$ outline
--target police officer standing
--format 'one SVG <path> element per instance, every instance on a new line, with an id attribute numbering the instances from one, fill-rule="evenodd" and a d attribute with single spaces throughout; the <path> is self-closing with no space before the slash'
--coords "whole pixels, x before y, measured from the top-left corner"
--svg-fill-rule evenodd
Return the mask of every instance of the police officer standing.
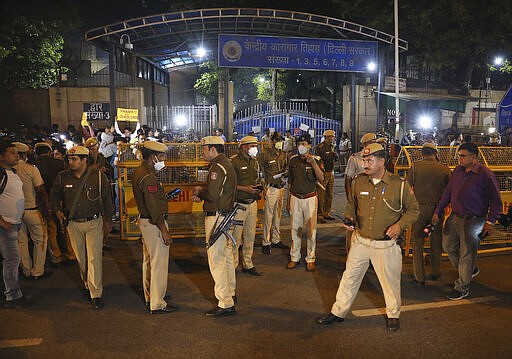
<path id="1" fill-rule="evenodd" d="M 317 162 L 320 158 L 316 158 L 310 153 L 311 145 L 311 138 L 308 133 L 299 137 L 297 141 L 298 150 L 298 154 L 291 157 L 289 164 L 289 176 L 288 178 L 290 191 L 289 202 L 291 221 L 291 229 L 292 245 L 290 251 L 290 260 L 286 266 L 287 269 L 292 269 L 296 267 L 300 260 L 301 256 L 301 239 L 298 235 L 298 230 L 301 226 L 307 237 L 306 270 L 311 271 L 315 270 L 315 262 L 316 258 L 315 254 L 316 244 L 317 216 L 318 207 L 316 187 L 318 181 L 322 182 L 324 178 L 322 170 Z"/>
<path id="2" fill-rule="evenodd" d="M 224 142 L 220 136 L 207 136 L 202 139 L 203 156 L 210 164 L 206 187 L 194 187 L 192 201 L 199 202 L 204 200 L 203 209 L 205 213 L 205 230 L 206 241 L 208 245 L 211 234 L 222 221 L 225 214 L 233 208 L 237 184 L 236 179 L 236 174 L 230 161 L 224 154 Z M 210 271 L 214 280 L 214 290 L 218 303 L 217 307 L 207 311 L 205 315 L 211 317 L 235 315 L 235 299 L 236 281 L 232 242 L 225 235 L 221 235 L 219 239 L 212 245 L 207 247 L 207 254 Z"/>
<path id="3" fill-rule="evenodd" d="M 321 158 L 324 168 L 324 179 L 321 186 L 319 186 L 318 193 L 318 221 L 321 223 L 326 223 L 326 220 L 334 220 L 335 218 L 330 215 L 333 197 L 334 173 L 334 162 L 338 160 L 338 154 L 336 153 L 334 141 L 335 137 L 335 132 L 332 130 L 326 130 L 323 134 L 325 140 L 315 147 L 315 155 Z"/>
<path id="4" fill-rule="evenodd" d="M 68 221 L 67 230 L 73 250 L 76 255 L 80 270 L 80 274 L 86 290 L 89 292 L 93 309 L 101 309 L 105 306 L 102 297 L 103 292 L 102 273 L 102 253 L 103 235 L 112 231 L 112 197 L 110 184 L 105 174 L 97 169 L 88 168 L 88 159 L 89 153 L 88 149 L 82 146 L 76 146 L 68 149 L 66 153 L 69 169 L 59 173 L 56 178 L 50 194 L 50 206 L 63 226 Z"/>
<path id="5" fill-rule="evenodd" d="M 36 280 L 47 278 L 53 272 L 45 272 L 45 267 L 47 247 L 46 225 L 37 203 L 38 198 L 41 205 L 41 210 L 46 218 L 48 215 L 48 197 L 41 174 L 37 167 L 32 164 L 26 163 L 29 148 L 26 144 L 19 142 L 14 142 L 20 158 L 18 164 L 14 167 L 23 183 L 23 191 L 25 199 L 25 209 L 22 221 L 22 225 L 18 235 L 18 240 L 20 249 L 21 265 L 24 276 L 31 279 Z M 29 234 L 33 244 L 33 250 L 31 258 L 29 250 Z"/>
<path id="6" fill-rule="evenodd" d="M 379 144 L 373 143 L 364 148 L 363 152 L 364 168 L 364 173 L 354 179 L 353 187 L 344 215 L 355 222 L 355 227 L 343 225 L 347 229 L 355 230 L 352 237 L 352 247 L 348 255 L 345 272 L 343 274 L 331 312 L 317 320 L 319 324 L 331 324 L 335 322 L 341 322 L 350 310 L 365 274 L 371 261 L 381 285 L 386 303 L 387 327 L 391 332 L 399 329 L 399 319 L 401 302 L 400 291 L 402 263 L 402 256 L 401 249 L 397 242 L 403 230 L 416 221 L 419 214 L 419 208 L 413 192 L 408 183 L 399 177 L 386 171 L 385 166 L 386 156 L 384 148 Z"/>
<path id="7" fill-rule="evenodd" d="M 164 168 L 167 146 L 163 143 L 152 141 L 145 141 L 141 150 L 143 160 L 140 165 L 135 171 L 132 178 L 132 184 L 135 200 L 140 214 L 139 225 L 142 234 L 143 254 L 142 277 L 144 294 L 146 305 L 151 314 L 167 314 L 175 311 L 179 308 L 174 305 L 169 305 L 164 299 L 167 289 L 169 253 L 169 247 L 172 241 L 166 220 L 168 208 L 163 186 L 156 177 L 156 173 Z"/>
<path id="8" fill-rule="evenodd" d="M 414 163 L 408 175 L 407 180 L 413 189 L 420 208 L 420 214 L 418 219 L 412 226 L 411 236 L 413 240 L 413 268 L 416 283 L 420 286 L 425 286 L 424 246 L 425 238 L 430 231 L 430 250 L 431 278 L 436 281 L 440 275 L 440 263 L 442 252 L 441 226 L 430 227 L 425 230 L 426 226 L 430 224 L 436 206 L 450 178 L 450 169 L 446 166 L 437 160 L 437 147 L 433 144 L 428 142 L 423 144 L 421 152 L 424 159 Z"/>
<path id="9" fill-rule="evenodd" d="M 284 180 L 287 170 L 286 153 L 282 150 L 283 142 L 278 132 L 274 132 L 271 137 L 271 145 L 267 149 L 260 157 L 264 173 L 265 182 L 266 186 L 264 208 L 264 227 L 262 245 L 262 252 L 267 255 L 271 255 L 271 247 L 285 249 L 289 248 L 281 241 L 280 226 L 283 201 L 285 180 Z"/>
<path id="10" fill-rule="evenodd" d="M 260 167 L 257 158 L 258 153 L 257 142 L 257 138 L 253 136 L 246 136 L 241 139 L 239 152 L 230 158 L 237 177 L 237 189 L 235 202 L 240 203 L 247 210 L 238 212 L 236 219 L 243 221 L 243 227 L 237 226 L 234 230 L 234 236 L 237 241 L 237 246 L 233 250 L 235 269 L 238 265 L 239 261 L 239 248 L 242 244 L 242 272 L 261 277 L 262 273 L 257 271 L 252 261 L 257 220 L 257 200 L 264 187 L 259 182 Z"/>

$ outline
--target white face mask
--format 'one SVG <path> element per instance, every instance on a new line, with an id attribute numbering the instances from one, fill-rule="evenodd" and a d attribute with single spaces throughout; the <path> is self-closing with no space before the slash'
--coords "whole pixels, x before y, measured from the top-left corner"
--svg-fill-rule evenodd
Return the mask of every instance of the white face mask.
<path id="1" fill-rule="evenodd" d="M 154 162 L 154 168 L 156 172 L 157 170 L 157 172 L 165 168 L 165 162 L 163 161 L 156 161 L 158 162 Z"/>
<path id="2" fill-rule="evenodd" d="M 280 141 L 275 143 L 275 148 L 279 150 L 282 150 L 283 148 L 283 141 Z"/>
<path id="3" fill-rule="evenodd" d="M 305 155 L 308 151 L 308 147 L 307 147 L 303 145 L 299 145 L 298 148 L 298 153 L 301 155 Z"/>
<path id="4" fill-rule="evenodd" d="M 253 157 L 253 158 L 257 156 L 258 154 L 258 148 L 256 147 L 253 147 L 249 148 L 248 152 L 249 156 Z"/>

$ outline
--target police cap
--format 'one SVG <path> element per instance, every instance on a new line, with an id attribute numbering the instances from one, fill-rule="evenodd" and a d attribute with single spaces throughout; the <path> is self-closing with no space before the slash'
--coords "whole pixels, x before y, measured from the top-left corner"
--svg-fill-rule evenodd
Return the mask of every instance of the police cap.
<path id="1" fill-rule="evenodd" d="M 363 149 L 363 153 L 362 156 L 364 157 L 369 156 L 375 153 L 380 151 L 384 151 L 384 149 L 382 145 L 377 143 L 372 143 L 368 145 Z"/>
<path id="2" fill-rule="evenodd" d="M 89 155 L 89 151 L 86 147 L 82 146 L 76 146 L 72 147 L 66 151 L 66 155 L 69 156 L 75 155 L 78 156 L 87 156 Z"/>
<path id="3" fill-rule="evenodd" d="M 242 138 L 240 142 L 241 145 L 250 144 L 257 144 L 258 141 L 256 137 L 254 136 L 246 136 Z"/>
<path id="4" fill-rule="evenodd" d="M 18 152 L 20 152 L 24 153 L 28 152 L 29 148 L 26 144 L 19 142 L 13 142 Z"/>
<path id="5" fill-rule="evenodd" d="M 146 149 L 156 152 L 160 152 L 164 153 L 167 152 L 168 148 L 164 143 L 159 142 L 155 141 L 147 140 L 148 141 L 144 141 L 143 146 Z"/>
<path id="6" fill-rule="evenodd" d="M 436 151 L 437 152 L 438 150 L 436 145 L 432 143 L 428 142 L 425 142 L 422 147 L 423 148 L 429 148 Z"/>
<path id="7" fill-rule="evenodd" d="M 367 133 L 362 136 L 360 141 L 361 143 L 362 144 L 376 140 L 376 135 L 373 133 Z"/>
<path id="8" fill-rule="evenodd" d="M 203 137 L 201 141 L 202 145 L 224 145 L 224 141 L 221 137 L 217 136 L 205 136 L 207 137 Z"/>

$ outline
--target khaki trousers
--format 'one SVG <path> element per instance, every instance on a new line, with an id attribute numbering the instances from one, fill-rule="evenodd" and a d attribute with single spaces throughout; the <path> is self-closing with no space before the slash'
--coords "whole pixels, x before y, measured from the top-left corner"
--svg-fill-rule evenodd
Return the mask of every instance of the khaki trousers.
<path id="1" fill-rule="evenodd" d="M 64 235 L 66 243 L 66 247 L 61 249 L 58 239 L 59 228 L 55 215 L 51 214 L 47 222 L 47 233 L 48 239 L 47 243 L 48 247 L 48 251 L 50 255 L 52 263 L 61 263 L 64 255 L 68 260 L 73 260 L 76 258 L 72 250 L 71 244 L 68 236 L 66 232 Z M 63 250 L 65 251 L 63 254 Z"/>
<path id="2" fill-rule="evenodd" d="M 167 304 L 164 299 L 167 290 L 168 276 L 169 247 L 164 244 L 160 229 L 155 225 L 151 224 L 149 219 L 141 218 L 138 223 L 142 236 L 143 252 L 142 275 L 143 288 L 145 301 L 150 304 L 150 310 L 159 310 L 165 308 Z"/>
<path id="3" fill-rule="evenodd" d="M 318 186 L 318 200 L 319 204 L 318 209 L 318 216 L 325 216 L 329 215 L 332 206 L 333 194 L 334 176 L 334 172 L 324 172 L 324 180 L 323 184 L 325 188 L 325 190 Z"/>
<path id="4" fill-rule="evenodd" d="M 234 306 L 233 296 L 236 294 L 236 285 L 235 268 L 233 258 L 233 249 L 232 242 L 225 235 L 221 235 L 219 239 L 211 246 L 207 250 L 208 261 L 211 274 L 214 280 L 214 292 L 218 302 L 218 307 L 223 308 L 229 308 Z M 210 237 L 215 227 L 219 225 L 224 217 L 217 214 L 216 216 L 205 216 L 205 229 L 206 243 L 208 243 Z"/>
<path id="5" fill-rule="evenodd" d="M 300 199 L 291 194 L 290 203 L 291 227 L 292 246 L 291 244 L 290 255 L 292 261 L 299 262 L 301 257 L 301 239 L 298 235 L 298 230 L 300 226 L 306 234 L 307 240 L 307 249 L 306 262 L 310 263 L 315 261 L 317 218 L 317 197 L 315 196 L 304 199 Z"/>
<path id="6" fill-rule="evenodd" d="M 264 227 L 262 245 L 267 246 L 273 243 L 278 243 L 281 241 L 280 234 L 280 226 L 284 193 L 284 188 L 276 188 L 268 186 L 265 194 L 264 213 Z"/>
<path id="7" fill-rule="evenodd" d="M 250 204 L 242 204 L 246 209 L 245 211 L 241 210 L 238 211 L 235 219 L 243 221 L 243 226 L 235 226 L 233 234 L 237 242 L 237 246 L 233 248 L 233 254 L 235 269 L 239 263 L 239 248 L 242 244 L 242 265 L 246 270 L 254 267 L 252 260 L 253 253 L 257 219 L 257 202 L 255 201 Z"/>
<path id="8" fill-rule="evenodd" d="M 85 222 L 80 222 L 70 221 L 67 228 L 73 250 L 76 255 L 81 277 L 85 287 L 89 290 L 91 298 L 101 298 L 103 293 L 102 274 L 102 257 L 103 235 L 103 218 L 100 216 L 99 218 Z"/>
<path id="9" fill-rule="evenodd" d="M 32 210 L 25 210 L 23 215 L 21 228 L 18 234 L 18 239 L 21 261 L 21 265 L 23 273 L 26 277 L 31 276 L 37 277 L 43 275 L 46 258 L 47 243 L 46 228 L 45 223 L 41 214 L 37 209 Z M 33 243 L 33 258 L 31 258 L 29 251 L 29 240 L 28 233 Z"/>
<path id="10" fill-rule="evenodd" d="M 356 231 L 352 236 L 352 246 L 347 258 L 346 267 L 339 285 L 335 302 L 332 307 L 331 313 L 344 319 L 350 310 L 354 302 L 362 281 L 371 261 L 383 291 L 386 305 L 386 311 L 388 318 L 399 318 L 401 302 L 400 291 L 402 263 L 402 256 L 400 246 L 394 241 L 375 241 L 361 237 Z"/>

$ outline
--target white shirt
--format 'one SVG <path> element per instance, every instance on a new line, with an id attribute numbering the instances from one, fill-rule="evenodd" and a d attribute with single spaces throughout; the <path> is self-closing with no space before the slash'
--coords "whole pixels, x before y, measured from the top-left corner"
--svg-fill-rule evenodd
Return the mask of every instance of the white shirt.
<path id="1" fill-rule="evenodd" d="M 23 192 L 25 199 L 25 208 L 30 209 L 37 207 L 36 194 L 35 187 L 38 187 L 44 185 L 44 182 L 41 176 L 39 169 L 33 165 L 27 163 L 20 159 L 18 163 L 14 168 L 16 169 L 17 173 L 23 184 Z"/>
<path id="2" fill-rule="evenodd" d="M 364 172 L 364 165 L 362 155 L 362 151 L 353 154 L 349 157 L 346 168 L 345 173 L 346 177 L 348 177 L 352 179 L 356 175 L 360 174 Z"/>
<path id="3" fill-rule="evenodd" d="M 8 177 L 6 186 L 4 190 L 0 195 L 0 214 L 6 222 L 13 224 L 20 224 L 24 213 L 24 203 L 23 184 L 18 175 L 11 170 L 5 169 Z"/>

